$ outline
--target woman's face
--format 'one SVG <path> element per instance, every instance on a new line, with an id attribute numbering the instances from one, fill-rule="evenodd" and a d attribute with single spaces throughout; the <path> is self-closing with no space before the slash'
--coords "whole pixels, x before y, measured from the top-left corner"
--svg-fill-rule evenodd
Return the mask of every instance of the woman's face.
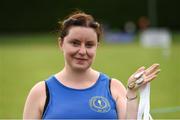
<path id="1" fill-rule="evenodd" d="M 65 62 L 65 66 L 74 70 L 76 70 L 83 71 L 88 69 L 91 65 L 96 55 L 96 51 L 98 44 L 97 39 L 97 35 L 95 31 L 91 28 L 75 26 L 73 27 L 71 27 L 67 36 L 65 36 L 63 40 L 60 44 L 61 47 L 64 54 Z"/>

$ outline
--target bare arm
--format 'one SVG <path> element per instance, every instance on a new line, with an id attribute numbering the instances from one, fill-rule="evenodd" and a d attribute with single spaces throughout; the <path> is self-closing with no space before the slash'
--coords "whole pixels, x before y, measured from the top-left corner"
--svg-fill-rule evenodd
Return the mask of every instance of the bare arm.
<path id="1" fill-rule="evenodd" d="M 24 109 L 23 115 L 23 119 L 39 119 L 41 118 L 44 106 L 46 97 L 45 89 L 45 85 L 44 81 L 37 83 L 31 90 L 27 98 Z"/>
<path id="2" fill-rule="evenodd" d="M 111 86 L 111 90 L 112 96 L 116 102 L 116 106 L 118 114 L 118 118 L 121 119 L 125 119 L 126 113 L 126 105 L 127 107 L 126 101 L 127 103 L 126 94 L 127 92 L 125 87 L 124 86 L 120 81 L 116 79 L 112 79 Z"/>
<path id="3" fill-rule="evenodd" d="M 129 119 L 137 119 L 138 107 L 138 100 L 136 96 L 137 96 L 137 93 L 136 92 L 132 92 L 128 90 L 127 91 L 127 97 L 130 99 L 127 99 L 127 103 L 125 104 L 127 105 L 126 112 L 126 117 L 124 118 Z"/>
<path id="4" fill-rule="evenodd" d="M 138 106 L 137 93 L 139 88 L 142 87 L 152 80 L 158 76 L 156 75 L 160 72 L 159 65 L 160 64 L 153 64 L 153 65 L 146 69 L 144 68 L 146 67 L 140 67 L 133 75 L 132 74 L 128 80 L 128 86 L 130 82 L 135 81 L 136 81 L 135 75 L 140 74 L 138 73 L 142 73 L 142 78 L 144 79 L 142 83 L 138 85 L 136 83 L 136 87 L 130 89 L 129 87 L 127 90 L 127 95 L 126 93 L 127 101 L 126 117 L 128 119 L 137 119 L 138 110 Z"/>
<path id="5" fill-rule="evenodd" d="M 142 71 L 145 71 L 144 76 L 145 74 L 145 79 L 143 83 L 138 88 L 134 89 L 126 89 L 122 83 L 118 80 L 114 79 L 112 79 L 111 87 L 112 95 L 116 102 L 116 106 L 118 113 L 118 118 L 121 119 L 137 119 L 138 107 L 138 102 L 137 95 L 138 89 L 142 86 L 146 84 L 155 78 L 159 72 L 160 71 L 159 66 L 158 64 L 153 64 L 153 65 L 149 67 L 146 71 L 144 67 L 139 68 L 128 80 L 128 83 L 132 81 L 134 81 L 134 76 L 137 72 L 138 73 Z"/>

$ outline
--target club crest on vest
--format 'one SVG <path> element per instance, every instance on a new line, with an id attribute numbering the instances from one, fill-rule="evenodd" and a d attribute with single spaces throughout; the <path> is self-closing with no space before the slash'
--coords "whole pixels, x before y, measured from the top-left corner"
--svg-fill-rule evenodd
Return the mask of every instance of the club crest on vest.
<path id="1" fill-rule="evenodd" d="M 102 96 L 96 96 L 92 97 L 89 101 L 89 105 L 91 109 L 97 112 L 99 112 L 103 113 L 108 112 L 111 108 L 109 101 L 104 97 Z"/>

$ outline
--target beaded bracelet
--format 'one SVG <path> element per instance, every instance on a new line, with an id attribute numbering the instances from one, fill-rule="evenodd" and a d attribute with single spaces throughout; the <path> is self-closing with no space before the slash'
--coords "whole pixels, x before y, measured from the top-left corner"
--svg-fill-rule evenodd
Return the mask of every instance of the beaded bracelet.
<path id="1" fill-rule="evenodd" d="M 137 98 L 137 94 L 135 97 L 131 98 L 130 98 L 126 95 L 127 100 L 130 101 L 131 101 Z"/>

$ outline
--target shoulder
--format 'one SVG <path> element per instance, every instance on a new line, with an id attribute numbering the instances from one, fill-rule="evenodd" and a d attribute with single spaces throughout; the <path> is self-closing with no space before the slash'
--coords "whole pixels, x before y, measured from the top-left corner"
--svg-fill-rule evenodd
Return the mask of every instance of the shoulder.
<path id="1" fill-rule="evenodd" d="M 45 81 L 41 81 L 37 83 L 31 88 L 33 89 L 31 89 L 29 94 L 36 95 L 34 96 L 41 95 L 42 95 L 44 90 L 45 93 Z"/>
<path id="2" fill-rule="evenodd" d="M 116 100 L 120 97 L 123 98 L 126 96 L 126 88 L 125 87 L 120 80 L 113 78 L 111 80 L 111 85 L 110 86 L 112 87 L 110 87 L 113 98 Z"/>
<path id="3" fill-rule="evenodd" d="M 41 114 L 43 110 L 46 98 L 45 83 L 46 82 L 43 81 L 39 82 L 33 86 L 33 87 L 30 91 L 28 97 L 27 97 L 25 105 L 24 110 L 23 118 L 40 118 Z"/>
<path id="4" fill-rule="evenodd" d="M 28 100 L 29 98 L 32 102 L 37 101 L 35 102 L 39 103 L 40 107 L 44 106 L 43 105 L 43 101 L 45 100 L 46 96 L 46 94 L 45 81 L 41 81 L 37 83 L 32 87 L 32 90 L 31 88 L 30 92 L 28 96 Z"/>
<path id="5" fill-rule="evenodd" d="M 45 82 L 46 81 L 41 81 L 37 83 L 32 87 L 32 89 L 30 91 L 27 99 L 30 99 L 28 100 L 34 102 L 35 100 L 38 104 L 39 103 L 40 106 L 42 104 L 40 104 L 42 100 L 46 97 Z"/>

